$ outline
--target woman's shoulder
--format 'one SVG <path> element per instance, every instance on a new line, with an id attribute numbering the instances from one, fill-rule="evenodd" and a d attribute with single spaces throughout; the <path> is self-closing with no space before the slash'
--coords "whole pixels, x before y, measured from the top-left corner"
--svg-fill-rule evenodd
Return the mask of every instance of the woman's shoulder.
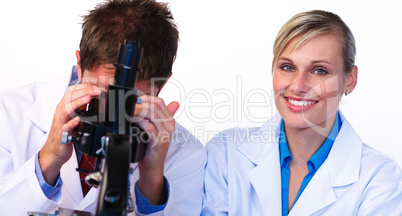
<path id="1" fill-rule="evenodd" d="M 362 153 L 358 154 L 353 154 L 354 156 L 358 156 L 361 162 L 360 169 L 360 176 L 370 176 L 372 177 L 376 175 L 389 172 L 390 175 L 399 176 L 397 177 L 401 179 L 398 181 L 402 181 L 402 174 L 401 170 L 396 162 L 392 158 L 385 154 L 371 147 L 363 142 L 347 121 L 343 121 L 343 126 L 345 129 L 341 135 L 345 138 L 342 140 L 346 143 L 342 147 L 351 151 L 359 151 L 360 148 Z M 358 145 L 351 145 L 353 144 L 360 144 Z"/>
<path id="2" fill-rule="evenodd" d="M 258 144 L 266 146 L 267 145 L 277 143 L 278 135 L 279 135 L 281 118 L 278 114 L 259 127 L 239 127 L 239 126 L 224 130 L 220 132 L 209 141 L 206 145 L 207 151 L 226 151 L 226 149 L 235 149 L 239 146 L 245 144 Z M 260 145 L 252 145 L 256 147 Z"/>
<path id="3" fill-rule="evenodd" d="M 379 203 L 383 205 L 386 203 L 391 208 L 387 211 L 395 211 L 395 207 L 399 207 L 402 199 L 402 173 L 400 168 L 396 162 L 388 156 L 372 148 L 365 144 L 362 145 L 362 156 L 359 177 L 360 186 L 364 187 L 364 192 L 362 196 L 364 198 L 359 208 L 364 209 L 376 208 L 375 206 Z"/>
<path id="4" fill-rule="evenodd" d="M 392 158 L 385 154 L 371 147 L 366 144 L 362 144 L 362 169 L 367 170 L 368 170 L 373 174 L 377 174 L 381 172 L 389 172 L 389 174 L 395 174 L 395 176 L 399 176 L 399 180 L 402 181 L 402 172 L 399 166 L 398 165 Z"/>
<path id="5" fill-rule="evenodd" d="M 226 152 L 228 148 L 233 149 L 237 148 L 237 147 L 250 137 L 250 134 L 258 130 L 260 128 L 256 127 L 234 127 L 222 131 L 220 132 L 210 140 L 206 143 L 206 148 L 209 155 L 214 154 L 226 154 Z"/>

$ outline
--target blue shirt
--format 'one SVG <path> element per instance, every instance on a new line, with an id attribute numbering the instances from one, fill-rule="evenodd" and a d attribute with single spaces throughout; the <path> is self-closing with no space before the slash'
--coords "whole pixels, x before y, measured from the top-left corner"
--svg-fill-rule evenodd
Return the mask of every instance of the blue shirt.
<path id="1" fill-rule="evenodd" d="M 56 194 L 60 192 L 63 183 L 62 181 L 59 174 L 56 181 L 54 185 L 49 185 L 44 179 L 43 174 L 41 170 L 38 158 L 39 153 L 36 154 L 35 163 L 35 173 L 36 175 L 43 192 L 46 196 L 48 199 L 52 199 Z"/>
<path id="2" fill-rule="evenodd" d="M 302 193 L 316 172 L 326 159 L 327 158 L 340 129 L 342 124 L 339 113 L 339 111 L 336 116 L 334 125 L 329 135 L 322 145 L 312 157 L 308 160 L 307 165 L 309 172 L 305 177 L 303 181 L 293 205 L 293 207 Z M 289 184 L 289 174 L 290 176 L 289 164 L 292 159 L 287 143 L 284 127 L 284 122 L 282 119 L 279 140 L 280 166 L 281 164 L 281 183 L 282 205 L 282 216 L 288 215 L 288 206 Z"/>
<path id="3" fill-rule="evenodd" d="M 135 195 L 136 199 L 137 211 L 142 214 L 151 214 L 160 211 L 162 211 L 165 207 L 167 203 L 166 201 L 166 203 L 162 205 L 158 205 L 152 206 L 149 202 L 144 196 L 141 192 L 138 185 L 138 180 L 135 185 Z M 167 180 L 164 176 L 164 189 L 166 193 L 166 196 L 168 199 L 169 195 L 169 185 Z"/>
<path id="4" fill-rule="evenodd" d="M 42 190 L 48 199 L 52 199 L 56 194 L 60 192 L 63 183 L 61 179 L 59 174 L 55 183 L 55 185 L 49 185 L 44 179 L 43 174 L 41 170 L 38 158 L 38 153 L 35 160 L 35 173 L 36 175 Z M 144 214 L 149 214 L 161 211 L 166 207 L 167 201 L 164 205 L 152 206 L 148 201 L 143 195 L 140 190 L 137 182 L 135 185 L 135 193 L 137 209 L 139 213 Z M 78 84 L 77 66 L 73 66 L 72 73 L 70 81 L 70 85 Z M 167 199 L 169 198 L 169 185 L 165 177 L 164 179 L 164 186 Z"/>

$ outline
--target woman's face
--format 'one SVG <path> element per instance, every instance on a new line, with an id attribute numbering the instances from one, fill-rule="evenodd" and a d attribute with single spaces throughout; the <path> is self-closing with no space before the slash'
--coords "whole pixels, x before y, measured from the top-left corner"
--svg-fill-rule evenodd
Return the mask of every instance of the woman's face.
<path id="1" fill-rule="evenodd" d="M 340 43 L 337 37 L 331 34 L 327 34 L 316 36 L 303 45 L 292 51 L 291 50 L 294 45 L 298 41 L 299 37 L 295 38 L 289 42 L 280 55 L 277 63 L 274 69 L 273 83 L 276 105 L 279 112 L 287 125 L 293 128 L 306 128 L 318 126 L 324 128 L 329 119 L 334 120 L 342 93 L 346 91 L 348 79 L 344 74 L 343 69 L 343 59 L 341 53 Z"/>

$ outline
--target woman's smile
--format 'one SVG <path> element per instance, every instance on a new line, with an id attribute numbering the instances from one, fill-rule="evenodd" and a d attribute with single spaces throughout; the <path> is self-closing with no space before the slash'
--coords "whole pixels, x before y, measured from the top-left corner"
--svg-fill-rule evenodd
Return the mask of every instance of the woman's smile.
<path id="1" fill-rule="evenodd" d="M 290 97 L 286 97 L 284 96 L 285 101 L 286 99 L 286 104 L 289 109 L 294 112 L 300 112 L 305 111 L 309 109 L 319 102 L 316 100 L 308 100 L 301 98 Z"/>

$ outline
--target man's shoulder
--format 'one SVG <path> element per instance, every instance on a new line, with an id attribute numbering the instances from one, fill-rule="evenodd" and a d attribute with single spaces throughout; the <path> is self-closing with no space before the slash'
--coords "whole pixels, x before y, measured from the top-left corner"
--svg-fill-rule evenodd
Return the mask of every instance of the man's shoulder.
<path id="1" fill-rule="evenodd" d="M 175 128 L 166 158 L 164 167 L 166 175 L 171 179 L 184 174 L 185 173 L 191 173 L 195 171 L 201 169 L 205 166 L 207 156 L 205 147 L 197 138 L 186 129 L 182 126 L 176 122 Z M 177 173 L 173 172 L 178 169 Z"/>
<path id="2" fill-rule="evenodd" d="M 22 110 L 29 107 L 29 105 L 33 103 L 40 97 L 44 98 L 44 101 L 55 100 L 54 96 L 58 96 L 64 92 L 66 87 L 67 86 L 71 76 L 71 68 L 69 72 L 64 72 L 57 75 L 54 78 L 47 82 L 37 81 L 18 87 L 6 90 L 0 92 L 0 105 L 1 109 L 8 108 L 12 108 L 17 105 L 18 109 L 17 110 Z M 10 110 L 14 112 L 15 110 Z"/>
<path id="3" fill-rule="evenodd" d="M 166 160 L 168 162 L 174 163 L 174 161 L 181 160 L 185 158 L 197 158 L 201 161 L 206 160 L 206 151 L 204 145 L 189 131 L 183 127 L 183 126 L 176 122 L 175 126 L 175 130 L 173 134 L 167 155 Z"/>
<path id="4" fill-rule="evenodd" d="M 180 124 L 176 122 L 175 125 L 175 130 L 172 136 L 172 139 L 170 147 L 172 149 L 180 150 L 178 149 L 184 149 L 187 151 L 196 151 L 200 149 L 204 149 L 204 145 L 200 142 L 200 140 L 193 135 L 190 131 L 185 128 Z"/>
<path id="5" fill-rule="evenodd" d="M 35 82 L 22 86 L 6 90 L 0 92 L 0 109 L 2 109 L 7 112 L 8 111 L 16 112 L 15 108 L 19 108 L 16 110 L 21 110 L 30 106 L 28 105 L 33 103 L 37 97 L 42 86 L 46 85 L 45 84 L 44 82 Z"/>

